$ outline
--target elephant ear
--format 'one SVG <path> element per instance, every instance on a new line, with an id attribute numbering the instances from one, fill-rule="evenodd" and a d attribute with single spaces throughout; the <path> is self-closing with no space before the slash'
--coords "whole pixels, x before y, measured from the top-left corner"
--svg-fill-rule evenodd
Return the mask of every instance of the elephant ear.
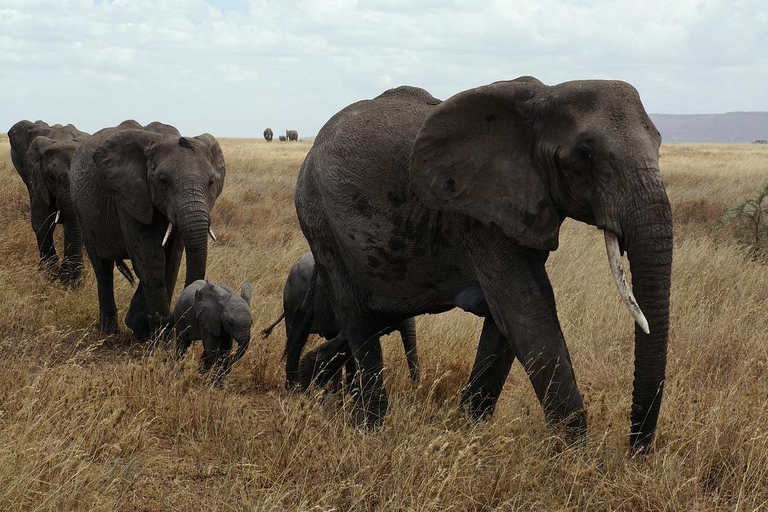
<path id="1" fill-rule="evenodd" d="M 125 129 L 117 132 L 107 137 L 99 146 L 93 155 L 93 161 L 97 165 L 103 183 L 107 189 L 115 198 L 117 205 L 143 224 L 150 224 L 154 213 L 154 207 L 151 201 L 149 185 L 147 180 L 148 168 L 148 155 L 151 148 L 163 136 L 158 134 L 136 129 Z"/>
<path id="2" fill-rule="evenodd" d="M 47 186 L 43 171 L 44 150 L 54 141 L 45 137 L 38 136 L 30 146 L 24 158 L 24 166 L 29 174 L 30 184 L 30 188 L 36 197 L 42 198 L 46 205 L 51 205 L 50 191 Z"/>
<path id="3" fill-rule="evenodd" d="M 205 133 L 194 138 L 202 142 L 208 147 L 210 154 L 210 162 L 214 170 L 214 181 L 217 185 L 216 194 L 216 198 L 221 194 L 226 173 L 224 156 L 217 139 L 209 133 Z"/>
<path id="4" fill-rule="evenodd" d="M 410 163 L 410 186 L 425 205 L 432 209 L 458 212 L 487 224 L 496 224 L 504 233 L 522 246 L 544 250 L 557 249 L 560 217 L 551 199 L 547 183 L 533 161 L 533 145 L 531 125 L 533 103 L 536 94 L 547 87 L 532 77 L 524 77 L 513 81 L 499 82 L 460 93 L 438 105 L 421 127 L 413 146 Z"/>
<path id="5" fill-rule="evenodd" d="M 221 294 L 214 285 L 207 284 L 195 292 L 195 315 L 199 328 L 208 332 L 216 336 L 220 336 L 221 326 L 222 304 L 222 298 Z"/>

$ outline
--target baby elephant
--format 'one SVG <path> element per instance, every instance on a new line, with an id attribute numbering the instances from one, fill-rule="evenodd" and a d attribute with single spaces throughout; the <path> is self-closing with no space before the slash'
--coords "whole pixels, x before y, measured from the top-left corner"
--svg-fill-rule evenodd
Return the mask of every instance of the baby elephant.
<path id="1" fill-rule="evenodd" d="M 315 370 L 313 363 L 318 350 L 335 352 L 338 356 L 336 362 L 345 364 L 347 372 L 347 382 L 351 383 L 356 371 L 356 366 L 345 340 L 339 336 L 332 307 L 322 281 L 314 272 L 315 264 L 312 254 L 308 252 L 302 255 L 292 266 L 285 284 L 283 295 L 283 314 L 272 324 L 261 332 L 265 338 L 270 335 L 275 326 L 285 319 L 286 335 L 285 355 L 286 359 L 286 387 L 291 388 L 298 385 L 302 388 L 308 387 L 312 379 L 319 383 L 323 378 L 311 373 Z M 388 334 L 395 330 L 399 331 L 403 342 L 411 378 L 414 384 L 418 382 L 420 370 L 416 346 L 415 318 L 410 318 L 380 333 Z M 300 370 L 299 360 L 308 336 L 313 333 L 333 341 L 319 346 L 301 360 L 305 371 Z M 329 368 L 324 373 L 338 371 L 341 367 Z"/>
<path id="2" fill-rule="evenodd" d="M 177 299 L 172 318 L 165 319 L 175 328 L 177 334 L 176 343 L 178 359 L 183 357 L 193 340 L 202 340 L 204 349 L 201 359 L 201 371 L 208 371 L 216 367 L 214 382 L 220 383 L 229 372 L 234 364 L 243 356 L 249 345 L 253 320 L 250 308 L 252 285 L 248 282 L 242 282 L 240 295 L 227 286 L 203 280 L 197 280 L 185 288 Z M 233 338 L 239 345 L 234 353 L 230 353 Z"/>

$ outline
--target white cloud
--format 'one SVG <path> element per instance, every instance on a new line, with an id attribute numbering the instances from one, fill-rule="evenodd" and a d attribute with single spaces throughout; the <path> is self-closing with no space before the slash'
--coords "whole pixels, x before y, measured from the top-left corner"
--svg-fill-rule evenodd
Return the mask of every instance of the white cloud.
<path id="1" fill-rule="evenodd" d="M 4 92 L 0 120 L 6 127 L 23 118 L 41 118 L 56 122 L 72 122 L 91 132 L 131 116 L 144 123 L 157 119 L 177 125 L 186 134 L 208 131 L 217 135 L 258 136 L 267 124 L 280 133 L 288 127 L 313 135 L 332 114 L 353 101 L 378 94 L 388 87 L 404 84 L 418 85 L 443 98 L 470 87 L 525 74 L 535 75 L 547 83 L 586 78 L 613 78 L 627 80 L 639 89 L 648 111 L 675 113 L 768 110 L 764 89 L 768 76 L 768 9 L 762 0 L 652 0 L 511 2 L 504 0 L 469 2 L 434 0 L 298 0 L 287 2 L 268 0 L 101 0 L 0 0 L 0 86 Z"/>

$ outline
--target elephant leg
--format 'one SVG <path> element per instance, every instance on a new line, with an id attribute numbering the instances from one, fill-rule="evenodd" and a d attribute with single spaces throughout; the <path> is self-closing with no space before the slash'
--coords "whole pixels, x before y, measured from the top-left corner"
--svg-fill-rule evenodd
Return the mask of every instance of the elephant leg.
<path id="1" fill-rule="evenodd" d="M 286 389 L 291 389 L 300 383 L 300 362 L 303 349 L 312 330 L 314 307 L 310 306 L 303 310 L 303 305 L 296 308 L 290 318 L 286 318 L 285 326 L 286 328 L 286 348 L 285 352 L 286 364 Z"/>
<path id="2" fill-rule="evenodd" d="M 138 286 L 133 295 L 131 301 L 125 320 L 126 324 L 135 334 L 138 332 L 147 333 L 144 337 L 148 336 L 149 328 L 149 321 L 147 317 L 149 314 L 146 304 L 143 283 L 139 280 Z M 143 324 L 146 320 L 146 325 Z"/>
<path id="3" fill-rule="evenodd" d="M 82 278 L 83 268 L 82 256 L 83 244 L 82 235 L 78 225 L 70 202 L 68 207 L 62 207 L 62 216 L 64 216 L 64 258 L 62 262 L 61 275 L 62 281 L 70 286 L 74 286 L 78 284 Z"/>
<path id="4" fill-rule="evenodd" d="M 475 360 L 468 384 L 462 391 L 460 404 L 463 408 L 467 408 L 470 414 L 477 419 L 487 418 L 492 415 L 506 379 L 514 361 L 511 345 L 500 332 L 492 317 L 487 317 L 484 323 Z"/>
<path id="5" fill-rule="evenodd" d="M 412 383 L 417 384 L 420 379 L 420 365 L 416 345 L 416 331 L 415 318 L 411 317 L 403 321 L 397 328 L 400 333 L 403 343 Z"/>
<path id="6" fill-rule="evenodd" d="M 347 343 L 343 335 L 339 335 L 314 348 L 302 357 L 298 366 L 298 384 L 301 389 L 306 390 L 314 383 L 322 387 L 330 383 L 337 387 L 341 371 L 350 356 Z"/>
<path id="7" fill-rule="evenodd" d="M 388 409 L 388 398 L 383 379 L 383 361 L 379 333 L 382 327 L 372 322 L 348 322 L 346 328 L 348 343 L 357 367 L 357 371 L 354 381 L 359 391 L 354 395 L 356 399 L 356 406 L 353 413 L 353 423 L 357 426 L 365 428 L 374 428 L 381 424 Z"/>
<path id="8" fill-rule="evenodd" d="M 467 245 L 481 287 L 496 325 L 501 333 L 512 344 L 512 350 L 504 357 L 511 361 L 512 353 L 522 362 L 548 421 L 555 426 L 565 425 L 568 439 L 583 438 L 587 425 L 583 402 L 576 381 L 567 347 L 558 322 L 553 292 L 544 266 L 548 253 L 522 248 L 501 234 L 497 227 L 473 229 Z M 482 381 L 471 384 L 470 388 L 493 389 L 500 384 L 493 381 L 489 372 Z"/>
<path id="9" fill-rule="evenodd" d="M 114 294 L 114 261 L 90 257 L 97 283 L 100 315 L 100 331 L 109 334 L 114 334 L 118 332 L 117 309 Z"/>
<path id="10" fill-rule="evenodd" d="M 356 363 L 354 359 L 351 355 L 347 360 L 345 364 L 345 369 L 346 373 L 345 380 L 345 386 L 348 392 L 352 393 L 356 391 L 356 389 L 354 386 L 356 381 L 357 367 Z M 349 351 L 349 348 L 347 344 L 346 350 Z"/>
<path id="11" fill-rule="evenodd" d="M 35 234 L 39 252 L 40 262 L 40 266 L 49 270 L 54 271 L 58 262 L 58 257 L 53 241 L 55 226 L 54 220 L 56 212 L 49 207 L 41 198 L 37 198 L 30 194 L 31 220 L 32 228 Z"/>
<path id="12" fill-rule="evenodd" d="M 159 312 L 162 318 L 170 315 L 170 302 L 166 288 L 166 278 L 165 273 L 166 265 L 165 252 L 160 242 L 161 236 L 165 229 L 163 221 L 157 220 L 151 225 L 144 225 L 127 215 L 121 215 L 120 222 L 124 237 L 133 268 L 139 280 L 139 284 L 126 317 L 126 323 L 138 339 L 145 339 L 151 336 L 150 326 L 148 316 Z"/>
<path id="13" fill-rule="evenodd" d="M 191 345 L 192 340 L 186 329 L 177 335 L 176 342 L 176 355 L 177 361 L 182 359 Z"/>

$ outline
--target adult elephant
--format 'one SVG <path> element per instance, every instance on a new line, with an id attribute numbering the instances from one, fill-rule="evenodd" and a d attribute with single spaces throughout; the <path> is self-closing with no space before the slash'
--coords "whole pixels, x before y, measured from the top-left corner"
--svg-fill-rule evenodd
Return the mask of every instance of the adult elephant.
<path id="1" fill-rule="evenodd" d="M 267 142 L 271 142 L 273 138 L 273 132 L 271 128 L 266 128 L 263 133 L 264 138 Z"/>
<path id="2" fill-rule="evenodd" d="M 479 419 L 492 413 L 514 358 L 521 360 L 550 423 L 565 425 L 569 440 L 586 434 L 586 414 L 556 312 L 555 298 L 544 266 L 550 251 L 557 249 L 559 227 L 566 216 L 602 228 L 615 281 L 635 317 L 635 374 L 631 421 L 631 446 L 642 451 L 652 443 L 661 402 L 666 362 L 672 253 L 672 223 L 669 202 L 659 174 L 660 137 L 633 86 L 617 81 L 575 81 L 548 87 L 530 76 L 467 90 L 442 103 L 420 88 L 404 87 L 390 90 L 372 100 L 354 103 L 333 117 L 321 130 L 301 169 L 294 197 L 298 216 L 324 282 L 330 285 L 337 323 L 352 348 L 363 387 L 354 415 L 356 421 L 370 427 L 379 423 L 387 410 L 387 395 L 383 385 L 381 352 L 377 332 L 410 316 L 460 308 L 485 318 L 476 359 L 460 403 Z M 620 261 L 621 250 L 627 250 L 633 276 L 634 296 L 626 283 Z"/>
<path id="3" fill-rule="evenodd" d="M 130 273 L 122 262 L 129 257 L 139 282 L 126 317 L 126 323 L 138 338 L 147 337 L 156 326 L 150 324 L 148 316 L 158 312 L 162 318 L 169 316 L 170 301 L 178 274 L 182 253 L 186 249 L 186 285 L 205 277 L 208 235 L 210 231 L 210 211 L 223 188 L 225 173 L 224 158 L 218 142 L 209 134 L 181 138 L 173 127 L 159 123 L 146 129 L 134 121 L 126 121 L 119 126 L 98 131 L 77 150 L 71 170 L 71 192 L 77 218 L 83 232 L 83 241 L 97 279 L 101 330 L 108 333 L 118 332 L 113 285 L 114 264 L 129 278 Z"/>
<path id="4" fill-rule="evenodd" d="M 298 132 L 295 130 L 286 130 L 286 139 L 289 141 L 298 141 Z"/>
<path id="5" fill-rule="evenodd" d="M 63 224 L 64 232 L 64 255 L 59 273 L 61 281 L 71 286 L 78 284 L 82 275 L 82 237 L 75 215 L 70 193 L 70 180 L 69 175 L 72 159 L 80 143 L 70 140 L 57 140 L 38 135 L 33 141 L 25 155 L 24 168 L 30 172 L 30 202 L 32 226 L 37 238 L 38 247 L 51 247 L 47 251 L 55 253 L 53 238 L 54 230 L 57 223 Z M 48 259 L 47 263 L 54 267 L 55 262 Z"/>
<path id="6" fill-rule="evenodd" d="M 15 169 L 22 179 L 28 190 L 31 206 L 34 199 L 34 190 L 31 183 L 32 179 L 32 171 L 25 163 L 25 157 L 34 140 L 40 136 L 55 140 L 81 142 L 88 138 L 89 134 L 79 130 L 72 124 L 63 125 L 57 124 L 51 126 L 47 123 L 40 120 L 33 122 L 26 120 L 22 120 L 13 125 L 8 132 L 9 141 L 11 149 L 11 159 Z M 46 216 L 36 219 L 33 207 L 32 216 L 32 227 L 35 232 L 38 246 L 40 260 L 43 265 L 52 268 L 57 265 L 58 257 L 53 242 L 54 216 Z"/>

